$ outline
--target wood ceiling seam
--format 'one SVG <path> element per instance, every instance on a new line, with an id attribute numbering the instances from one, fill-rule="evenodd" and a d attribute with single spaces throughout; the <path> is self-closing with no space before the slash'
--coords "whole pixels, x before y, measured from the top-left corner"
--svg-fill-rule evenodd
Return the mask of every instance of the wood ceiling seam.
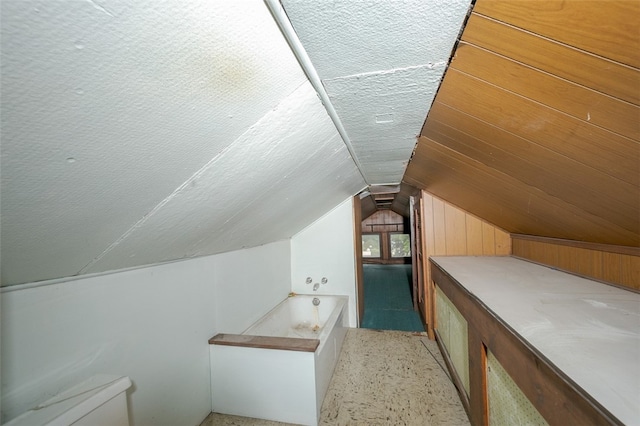
<path id="1" fill-rule="evenodd" d="M 537 224 L 545 224 L 542 229 L 553 230 L 551 235 L 565 235 L 567 225 L 577 223 L 577 217 L 585 224 L 592 224 L 581 229 L 592 231 L 593 237 L 588 241 L 601 242 L 606 242 L 595 238 L 600 235 L 602 230 L 608 230 L 607 236 L 617 235 L 618 241 L 627 241 L 622 245 L 637 244 L 638 232 L 633 232 L 623 228 L 601 217 L 595 217 L 574 205 L 545 193 L 535 188 L 531 191 L 529 186 L 520 182 L 521 185 L 515 185 L 509 181 L 516 180 L 510 176 L 483 165 L 470 158 L 471 162 L 466 162 L 456 157 L 456 152 L 428 138 L 424 138 L 430 145 L 428 149 L 450 161 L 446 164 L 435 159 L 433 152 L 427 155 L 427 149 L 420 149 L 417 153 L 433 166 L 434 160 L 439 166 L 447 169 L 446 180 L 459 181 L 462 186 L 473 189 L 488 197 L 487 188 L 476 183 L 484 180 L 456 176 L 461 173 L 460 166 L 464 164 L 493 181 L 499 182 L 503 192 L 507 192 L 512 195 L 507 196 L 496 192 L 492 193 L 494 199 L 501 207 L 513 205 L 514 196 L 521 199 L 522 189 L 530 196 L 538 198 L 543 202 L 532 204 L 527 202 L 527 209 L 519 208 L 518 216 L 527 218 L 533 216 Z M 573 216 L 572 220 L 559 227 L 556 219 L 550 216 L 550 221 L 546 219 L 547 207 L 554 207 L 566 212 Z M 530 234 L 530 230 L 523 232 L 513 227 L 510 232 Z M 532 206 L 536 207 L 537 213 L 529 211 Z M 428 173 L 430 167 L 419 167 Z M 421 186 L 428 190 L 428 186 L 424 181 Z M 450 164 L 452 161 L 458 165 L 458 169 Z M 574 235 L 571 239 L 583 239 L 584 235 L 578 238 Z M 525 223 L 532 224 L 531 219 L 526 219 Z M 411 173 L 408 179 L 415 179 Z M 510 185 L 511 189 L 505 189 L 506 185 Z M 548 206 L 543 209 L 537 206 Z M 489 204 L 494 204 L 486 201 Z"/>
<path id="2" fill-rule="evenodd" d="M 473 210 L 478 211 L 474 206 L 481 206 L 481 214 L 472 214 L 483 221 L 492 224 L 497 218 L 509 231 L 504 232 L 537 235 L 541 235 L 549 237 L 556 237 L 560 235 L 567 239 L 584 239 L 608 245 L 608 241 L 596 238 L 603 236 L 603 227 L 588 227 L 590 233 L 583 232 L 576 234 L 575 232 L 565 233 L 569 227 L 565 224 L 560 229 L 546 220 L 542 221 L 537 217 L 535 222 L 524 220 L 520 210 L 505 209 L 503 205 L 494 209 L 487 208 L 487 204 L 494 204 L 488 202 L 485 192 L 478 191 L 476 187 L 468 187 L 468 181 L 463 178 L 448 179 L 449 184 L 445 187 L 441 185 L 428 187 L 428 190 L 435 196 L 446 200 L 446 202 L 459 207 L 468 212 Z M 616 239 L 614 244 L 622 245 L 627 244 L 638 245 L 637 241 L 627 234 Z M 443 195 L 453 193 L 462 193 L 462 198 L 470 201 L 461 203 L 459 199 L 447 198 Z M 531 226 L 532 222 L 537 226 Z M 607 232 L 608 237 L 612 236 Z M 505 218 L 505 214 L 510 216 Z"/>
<path id="3" fill-rule="evenodd" d="M 470 196 L 474 196 L 477 201 L 470 203 L 476 205 L 483 205 L 487 209 L 494 212 L 485 216 L 473 215 L 490 224 L 491 220 L 487 218 L 487 216 L 495 218 L 499 216 L 504 216 L 505 212 L 513 212 L 505 220 L 510 226 L 501 229 L 505 229 L 509 228 L 517 231 L 519 224 L 510 219 L 518 216 L 516 212 L 507 207 L 497 207 L 492 203 L 486 203 L 486 198 L 478 191 L 474 192 L 471 192 Z M 468 212 L 472 210 L 474 206 L 469 203 L 461 203 L 454 201 L 439 194 L 442 192 L 447 193 L 452 193 L 448 190 L 441 191 L 432 187 L 425 187 L 425 183 L 412 177 L 408 177 L 406 182 L 423 187 L 425 191 L 437 199 L 444 203 L 448 203 Z M 456 178 L 451 179 L 447 179 L 447 181 L 456 183 L 458 187 L 464 187 L 466 183 Z M 526 228 L 522 228 L 521 233 L 526 233 Z M 499 214 L 497 210 L 501 210 Z M 505 230 L 508 234 L 510 232 Z"/>
<path id="4" fill-rule="evenodd" d="M 578 161 L 591 164 L 606 174 L 610 174 L 639 187 L 640 177 L 637 166 L 640 162 L 640 152 L 635 141 L 578 120 L 571 116 L 547 107 L 541 104 L 488 83 L 454 69 L 450 69 L 443 83 L 438 101 L 453 108 L 467 113 L 483 121 L 492 120 L 499 120 L 496 125 L 524 138 L 527 133 L 526 139 L 530 140 L 534 137 L 546 142 L 549 147 L 557 147 L 564 150 Z M 472 89 L 468 82 L 464 78 L 471 78 L 474 83 Z M 524 127 L 522 117 L 528 117 Z M 567 119 L 558 123 L 559 116 Z M 495 93 L 489 93 L 487 88 L 492 88 Z M 486 86 L 478 87 L 477 83 Z M 531 121 L 532 116 L 537 121 Z M 505 98 L 512 103 L 505 102 Z"/>
<path id="5" fill-rule="evenodd" d="M 503 229 L 510 229 L 507 233 L 511 232 L 527 234 L 528 233 L 537 233 L 544 229 L 539 227 L 534 230 L 530 227 L 528 221 L 519 220 L 522 216 L 520 212 L 503 206 L 497 207 L 497 204 L 487 201 L 486 192 L 479 191 L 473 186 L 470 187 L 467 180 L 460 178 L 455 177 L 447 179 L 448 185 L 445 189 L 441 189 L 441 185 L 438 187 L 427 185 L 426 190 L 435 197 L 440 199 L 465 211 L 478 211 L 474 206 L 480 206 L 480 210 L 485 214 L 473 215 L 488 223 L 492 223 L 495 219 L 499 219 L 500 222 L 508 225 Z M 470 202 L 465 202 L 440 195 L 455 193 L 459 195 L 463 191 L 462 197 Z M 563 235 L 563 229 L 552 226 L 549 228 L 554 233 L 559 233 Z M 410 177 L 409 181 L 414 180 L 416 184 L 424 186 L 424 184 Z M 451 183 L 455 185 L 453 189 Z"/>
<path id="6" fill-rule="evenodd" d="M 528 64 L 470 43 L 461 42 L 455 58 L 451 63 L 450 68 L 473 76 L 481 80 L 563 112 L 578 119 L 592 124 L 640 143 L 640 107 L 630 102 L 593 89 L 583 84 L 577 83 Z M 491 71 L 481 67 L 491 62 Z M 501 82 L 496 83 L 488 78 Z M 535 84 L 528 84 L 535 80 Z M 561 92 L 562 96 L 556 94 Z"/>
<path id="7" fill-rule="evenodd" d="M 604 252 L 618 254 L 623 254 L 640 257 L 640 247 L 622 246 L 607 244 L 601 244 L 591 243 L 573 240 L 559 239 L 557 238 L 533 236 L 524 234 L 512 234 L 512 238 L 520 240 L 538 242 L 549 244 L 560 245 Z"/>
<path id="8" fill-rule="evenodd" d="M 573 119 L 578 120 L 584 124 L 596 127 L 606 132 L 614 134 L 632 143 L 640 145 L 640 141 L 616 132 L 595 124 L 590 121 L 581 119 L 580 117 L 570 114 L 555 107 L 544 103 L 538 100 L 521 94 L 505 87 L 483 79 L 475 75 L 452 66 L 451 69 L 455 72 L 461 73 L 468 77 L 491 86 L 496 89 L 506 92 L 525 100 L 537 104 L 542 107 L 549 109 L 557 113 Z"/>
<path id="9" fill-rule="evenodd" d="M 517 61 L 529 64 L 537 63 L 536 67 L 558 76 L 636 105 L 640 105 L 640 70 L 635 68 L 556 41 L 509 24 L 474 12 L 468 22 L 462 37 L 462 41 L 502 55 Z M 563 61 L 555 60 L 562 57 Z M 571 64 L 581 64 L 576 66 Z"/>
<path id="10" fill-rule="evenodd" d="M 630 191 L 640 188 L 640 185 L 635 185 L 610 174 L 604 172 L 586 163 L 579 161 L 572 157 L 541 144 L 534 140 L 528 139 L 499 126 L 451 106 L 439 101 L 433 105 L 431 112 L 433 114 L 438 112 L 438 107 L 441 106 L 457 113 L 465 116 L 497 131 L 505 133 L 520 141 L 532 145 L 541 150 L 547 151 L 553 155 L 557 156 L 576 164 L 589 169 L 592 173 L 598 173 L 615 180 L 617 186 L 628 187 L 633 187 L 625 189 Z M 478 136 L 460 130 L 457 125 L 455 129 L 474 138 Z M 496 147 L 496 149 L 503 149 L 485 139 L 481 139 L 486 143 Z M 448 127 L 454 128 L 452 125 Z M 425 135 L 424 131 L 421 135 Z M 425 125 L 425 130 L 428 128 Z"/>
<path id="11" fill-rule="evenodd" d="M 640 69 L 633 65 L 628 64 L 600 54 L 589 51 L 574 45 L 569 44 L 560 40 L 555 39 L 544 34 L 533 31 L 503 20 L 481 13 L 474 11 L 472 14 L 473 15 L 482 17 L 489 20 L 494 21 L 503 25 L 541 39 L 554 44 L 559 45 L 572 50 L 610 62 L 615 63 L 623 67 L 635 70 Z"/>
<path id="12" fill-rule="evenodd" d="M 578 179 L 571 182 L 571 185 L 566 185 L 567 176 L 558 174 L 552 169 L 542 169 L 540 165 L 536 165 L 524 158 L 518 158 L 518 162 L 506 161 L 495 161 L 491 164 L 483 160 L 483 154 L 479 150 L 464 142 L 441 133 L 436 130 L 432 133 L 424 136 L 464 156 L 479 162 L 486 166 L 505 174 L 531 187 L 536 188 L 552 196 L 566 201 L 595 216 L 606 217 L 614 223 L 624 223 L 632 226 L 621 226 L 638 233 L 639 229 L 633 227 L 633 223 L 637 224 L 638 208 L 640 197 L 636 197 L 635 202 L 628 203 L 625 198 L 620 199 L 612 197 L 609 193 L 594 190 L 590 185 L 586 185 Z M 468 150 L 464 152 L 452 145 L 461 144 L 481 155 L 469 155 Z M 530 171 L 525 175 L 525 167 L 524 163 L 528 164 Z M 543 179 L 543 181 L 533 182 L 530 177 Z M 494 148 L 499 151 L 506 152 L 500 148 Z"/>
<path id="13" fill-rule="evenodd" d="M 535 191 L 548 196 L 552 200 L 560 200 L 561 202 L 574 207 L 595 217 L 600 218 L 609 223 L 615 224 L 619 228 L 638 234 L 638 224 L 636 221 L 636 228 L 630 229 L 620 226 L 615 222 L 605 219 L 599 215 L 587 212 L 582 208 L 557 196 L 549 193 L 542 188 L 538 188 L 518 179 L 511 175 L 498 170 L 475 159 L 464 155 L 432 139 L 426 138 L 431 142 L 445 149 L 441 153 L 456 161 L 463 161 L 459 158 L 455 158 L 455 156 L 449 154 L 454 153 L 460 156 L 472 160 L 468 164 L 484 174 L 493 175 L 498 174 L 503 176 L 507 176 L 516 182 L 512 186 L 517 186 L 518 182 L 526 187 L 528 193 L 535 195 Z M 493 176 L 499 181 L 506 181 L 497 176 Z M 484 171 L 482 166 L 486 169 Z"/>
<path id="14" fill-rule="evenodd" d="M 481 0 L 476 3 L 474 10 L 475 12 L 547 37 L 557 41 L 637 68 L 640 67 L 640 50 L 626 48 L 626 46 L 640 46 L 640 29 L 637 18 L 640 14 L 640 4 L 636 1 L 619 1 L 591 2 L 580 0 L 515 2 L 508 0 L 495 0 L 487 1 Z"/>
<path id="15" fill-rule="evenodd" d="M 585 169 L 574 182 L 577 184 L 585 184 L 585 175 L 588 182 L 595 183 L 604 182 L 604 179 L 610 179 L 615 180 L 609 186 L 609 193 L 617 199 L 623 199 L 630 193 L 634 193 L 638 194 L 639 187 L 633 185 L 614 176 L 604 173 L 599 170 L 540 144 L 509 132 L 492 124 L 481 120 L 464 112 L 438 102 L 432 107 L 432 113 L 428 121 L 431 122 L 439 123 L 455 131 L 477 140 L 498 150 L 500 150 L 523 161 L 531 162 L 530 158 L 540 158 L 541 162 L 540 167 L 545 163 L 546 167 L 551 166 L 549 157 L 541 157 L 538 155 L 530 155 L 528 159 L 521 155 L 503 148 L 492 141 L 503 139 L 498 137 L 491 139 L 478 137 L 478 127 L 474 125 L 476 132 L 472 134 L 461 129 L 462 125 L 456 120 L 456 126 L 451 126 L 443 120 L 439 119 L 441 108 L 446 108 L 462 115 L 466 116 L 468 120 L 474 120 L 496 131 L 506 133 L 513 137 L 509 142 L 510 147 L 514 139 L 523 143 L 534 147 L 544 153 L 549 153 L 551 157 L 557 157 L 564 162 L 570 163 L 557 165 L 575 172 L 576 167 Z M 431 126 L 426 126 L 422 136 L 427 136 Z M 637 208 L 640 204 L 638 202 L 632 202 L 627 205 Z M 575 167 L 566 167 L 571 164 Z M 571 176 L 576 173 L 568 173 Z M 636 196 L 640 198 L 640 194 Z"/>

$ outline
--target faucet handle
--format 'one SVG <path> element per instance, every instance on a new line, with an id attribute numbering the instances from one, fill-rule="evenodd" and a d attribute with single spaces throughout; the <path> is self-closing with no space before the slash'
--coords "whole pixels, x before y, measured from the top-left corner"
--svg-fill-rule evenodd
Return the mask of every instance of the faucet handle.
<path id="1" fill-rule="evenodd" d="M 311 284 L 313 280 L 312 279 L 311 277 L 307 277 L 305 282 L 307 283 L 305 284 Z"/>
<path id="2" fill-rule="evenodd" d="M 326 284 L 328 281 L 329 280 L 325 277 L 324 276 L 321 280 L 322 285 L 323 284 Z"/>

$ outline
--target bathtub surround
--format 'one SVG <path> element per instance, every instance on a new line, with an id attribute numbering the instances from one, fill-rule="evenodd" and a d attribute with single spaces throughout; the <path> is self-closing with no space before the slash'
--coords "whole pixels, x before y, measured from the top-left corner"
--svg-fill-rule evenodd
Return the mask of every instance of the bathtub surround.
<path id="1" fill-rule="evenodd" d="M 210 339 L 212 410 L 216 412 L 316 426 L 321 407 L 342 347 L 348 324 L 348 298 L 343 296 L 324 296 L 298 295 L 288 297 L 243 333 L 239 335 L 219 334 Z"/>
<path id="2" fill-rule="evenodd" d="M 328 426 L 343 425 L 401 425 L 418 426 L 441 425 L 469 425 L 468 419 L 454 387 L 444 369 L 445 365 L 436 343 L 428 340 L 424 334 L 393 331 L 378 331 L 363 329 L 348 329 L 341 355 L 322 407 L 319 424 Z M 288 424 L 213 413 L 200 426 L 280 426 Z"/>
<path id="3" fill-rule="evenodd" d="M 130 376 L 134 387 L 128 392 L 131 425 L 198 425 L 211 411 L 210 373 L 207 339 L 219 331 L 240 333 L 286 296 L 290 290 L 290 241 L 282 241 L 263 246 L 224 254 L 24 289 L 13 289 L 2 294 L 2 422 L 6 422 L 65 388 L 95 374 L 106 373 Z"/>
<path id="4" fill-rule="evenodd" d="M 132 425 L 156 425 L 197 424 L 211 412 L 210 372 L 207 339 L 220 332 L 240 333 L 293 291 L 305 293 L 292 285 L 291 276 L 311 273 L 320 280 L 325 275 L 329 280 L 315 295 L 331 293 L 349 296 L 350 327 L 355 325 L 355 296 L 351 201 L 351 197 L 291 239 L 211 256 L 85 277 L 76 277 L 48 282 L 35 282 L 3 289 L 1 300 L 2 422 L 6 422 L 68 387 L 98 373 L 128 375 L 134 384 L 128 395 Z M 318 244 L 314 246 L 313 236 L 318 237 Z M 326 230 L 337 224 L 339 229 Z"/>

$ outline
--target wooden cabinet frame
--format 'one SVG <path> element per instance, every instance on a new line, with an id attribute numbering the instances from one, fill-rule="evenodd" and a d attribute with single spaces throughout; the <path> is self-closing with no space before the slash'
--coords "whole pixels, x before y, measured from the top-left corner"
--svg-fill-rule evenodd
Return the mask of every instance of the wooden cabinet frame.
<path id="1" fill-rule="evenodd" d="M 444 355 L 472 425 L 488 425 L 488 413 L 486 371 L 486 354 L 489 349 L 518 386 L 549 424 L 622 425 L 620 421 L 576 384 L 560 370 L 551 364 L 548 360 L 526 341 L 522 339 L 506 324 L 437 264 L 430 262 L 432 285 L 437 285 L 462 314 L 468 323 L 468 339 L 470 392 L 468 398 L 459 378 L 446 354 L 446 350 L 438 338 L 439 348 Z"/>

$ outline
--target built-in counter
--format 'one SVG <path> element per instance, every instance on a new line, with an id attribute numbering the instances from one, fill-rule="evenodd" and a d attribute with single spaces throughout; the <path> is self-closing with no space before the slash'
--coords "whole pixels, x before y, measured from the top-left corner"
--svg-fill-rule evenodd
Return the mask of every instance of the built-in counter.
<path id="1" fill-rule="evenodd" d="M 512 257 L 442 257 L 431 257 L 431 272 L 436 310 L 436 334 L 472 423 L 476 425 L 524 422 L 531 424 L 640 424 L 640 294 L 573 275 Z"/>

